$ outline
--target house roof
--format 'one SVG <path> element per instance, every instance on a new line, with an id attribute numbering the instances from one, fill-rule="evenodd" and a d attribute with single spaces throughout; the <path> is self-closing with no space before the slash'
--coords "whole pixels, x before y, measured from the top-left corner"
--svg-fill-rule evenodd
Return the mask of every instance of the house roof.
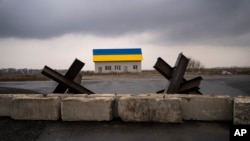
<path id="1" fill-rule="evenodd" d="M 96 62 L 113 61 L 141 61 L 143 59 L 142 54 L 142 52 L 140 48 L 127 48 L 123 49 L 93 49 L 93 61 Z"/>

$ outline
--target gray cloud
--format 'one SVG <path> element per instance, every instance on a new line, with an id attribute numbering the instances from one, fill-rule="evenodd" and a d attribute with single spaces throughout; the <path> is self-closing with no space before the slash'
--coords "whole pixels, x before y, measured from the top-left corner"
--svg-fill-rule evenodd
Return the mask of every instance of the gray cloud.
<path id="1" fill-rule="evenodd" d="M 118 36 L 126 34 L 135 34 L 145 32 L 153 33 L 156 37 L 155 42 L 165 42 L 178 43 L 182 42 L 189 43 L 212 43 L 226 45 L 231 45 L 250 46 L 250 20 L 249 16 L 250 10 L 250 0 L 190 0 L 186 1 L 180 0 L 136 0 L 132 1 L 116 0 L 71 0 L 67 1 L 55 0 L 0 0 L 0 37 L 37 38 L 43 39 L 58 36 L 69 33 L 90 34 L 100 36 Z"/>

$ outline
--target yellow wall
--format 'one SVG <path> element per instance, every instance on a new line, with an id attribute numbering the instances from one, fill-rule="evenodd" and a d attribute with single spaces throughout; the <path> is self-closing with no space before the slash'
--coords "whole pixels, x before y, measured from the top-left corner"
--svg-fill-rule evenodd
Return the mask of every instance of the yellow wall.
<path id="1" fill-rule="evenodd" d="M 95 55 L 93 56 L 93 60 L 94 62 L 103 61 L 141 61 L 143 58 L 141 54 L 137 54 L 139 55 Z"/>

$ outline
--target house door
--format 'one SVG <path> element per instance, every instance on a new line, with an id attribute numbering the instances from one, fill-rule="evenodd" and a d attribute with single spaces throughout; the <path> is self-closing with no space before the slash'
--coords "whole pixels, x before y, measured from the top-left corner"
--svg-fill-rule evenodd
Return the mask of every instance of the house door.
<path id="1" fill-rule="evenodd" d="M 124 72 L 128 72 L 128 66 L 123 66 L 124 70 L 123 68 Z"/>
<path id="2" fill-rule="evenodd" d="M 102 67 L 98 67 L 98 73 L 102 73 Z"/>

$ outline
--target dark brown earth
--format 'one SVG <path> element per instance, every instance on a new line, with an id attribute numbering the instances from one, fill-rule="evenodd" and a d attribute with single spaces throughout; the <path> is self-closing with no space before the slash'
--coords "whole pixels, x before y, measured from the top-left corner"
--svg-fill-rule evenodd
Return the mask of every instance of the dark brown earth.
<path id="1" fill-rule="evenodd" d="M 36 141 L 39 136 L 44 129 L 46 124 L 46 121 L 30 121 L 18 120 L 14 120 L 9 117 L 0 117 L 0 140 L 3 141 Z M 0 87 L 0 94 L 32 94 L 37 93 L 37 92 L 29 90 L 13 88 Z"/>
<path id="2" fill-rule="evenodd" d="M 45 127 L 46 124 L 45 121 L 28 121 L 18 120 L 14 120 L 8 117 L 0 117 L 0 140 L 3 141 L 35 141 L 39 136 Z"/>
<path id="3" fill-rule="evenodd" d="M 38 93 L 38 92 L 30 90 L 22 89 L 14 88 L 0 87 L 0 94 L 34 94 Z"/>

